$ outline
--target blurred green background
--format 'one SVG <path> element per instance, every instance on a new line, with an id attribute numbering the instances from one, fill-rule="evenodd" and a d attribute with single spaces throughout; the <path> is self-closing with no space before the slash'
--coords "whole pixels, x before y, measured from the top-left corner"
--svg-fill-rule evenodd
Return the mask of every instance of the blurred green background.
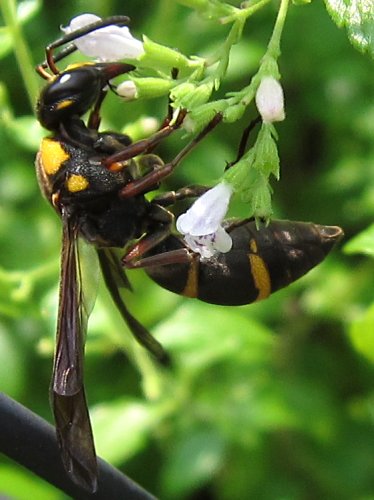
<path id="1" fill-rule="evenodd" d="M 274 216 L 343 226 L 346 236 L 344 243 L 307 277 L 259 304 L 234 308 L 214 306 L 172 295 L 153 284 L 141 270 L 128 273 L 136 291 L 127 298 L 130 309 L 168 349 L 176 362 L 170 374 L 156 367 L 131 338 L 102 286 L 89 325 L 86 352 L 86 383 L 98 454 L 120 469 L 162 499 L 374 499 L 374 368 L 374 233 L 372 224 L 374 213 L 374 86 L 372 61 L 349 45 L 345 32 L 334 25 L 320 0 L 309 5 L 290 8 L 282 43 L 281 70 L 286 99 L 287 120 L 277 126 L 282 169 L 280 182 L 274 185 Z M 60 241 L 60 221 L 40 195 L 32 165 L 42 132 L 38 127 L 5 29 L 0 31 L 0 153 L 0 389 L 50 421 L 48 392 L 54 342 Z M 188 55 L 208 55 L 223 41 L 229 27 L 211 23 L 172 1 L 82 1 L 24 2 L 22 11 L 24 36 L 30 48 L 34 65 L 44 59 L 44 45 L 58 37 L 59 26 L 81 12 L 93 12 L 99 15 L 126 14 L 132 18 L 132 32 L 139 38 L 143 32 L 155 41 L 175 47 Z M 227 163 L 235 158 L 240 134 L 252 115 L 248 112 L 244 121 L 230 125 L 223 124 L 196 149 L 164 185 L 165 190 L 190 183 L 215 183 Z M 276 3 L 255 15 L 247 24 L 242 42 L 234 48 L 228 74 L 220 93 L 241 89 L 255 72 L 270 36 L 276 12 Z M 64 498 L 58 491 L 3 457 L 0 461 L 0 494 L 19 499 L 53 499 Z M 165 117 L 166 99 L 120 104 L 114 95 L 105 102 L 105 122 L 117 130 L 143 117 Z M 157 152 L 165 159 L 172 158 L 181 146 L 181 133 L 163 143 Z M 245 217 L 246 207 L 237 202 L 232 214 Z M 28 73 L 28 88 L 44 83 Z"/>

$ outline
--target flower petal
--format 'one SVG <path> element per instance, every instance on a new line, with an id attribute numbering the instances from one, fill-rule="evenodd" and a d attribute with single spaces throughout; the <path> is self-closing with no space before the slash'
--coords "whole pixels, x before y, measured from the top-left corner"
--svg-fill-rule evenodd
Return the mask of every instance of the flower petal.
<path id="1" fill-rule="evenodd" d="M 188 211 L 177 218 L 176 226 L 178 231 L 184 234 L 184 239 L 188 247 L 195 252 L 200 254 L 202 258 L 210 258 L 220 252 L 225 253 L 231 250 L 232 244 L 232 240 L 230 236 L 221 225 L 226 214 L 231 196 L 233 192 L 233 188 L 227 182 L 222 182 L 208 191 L 195 201 Z"/>
<path id="2" fill-rule="evenodd" d="M 214 247 L 216 251 L 223 253 L 226 253 L 230 251 L 232 247 L 232 240 L 231 236 L 227 233 L 223 227 L 219 227 L 216 232 L 215 235 Z"/>
<path id="3" fill-rule="evenodd" d="M 122 26 L 111 25 L 96 30 L 75 40 L 74 42 L 80 52 L 89 57 L 93 57 L 103 61 L 115 61 L 123 59 L 130 59 L 139 57 L 144 51 L 142 42 L 134 38 L 131 34 L 128 27 Z M 67 34 L 100 20 L 101 18 L 92 14 L 83 14 L 72 19 L 69 26 L 61 29 Z"/>
<path id="4" fill-rule="evenodd" d="M 187 212 L 179 217 L 176 224 L 177 230 L 183 234 L 190 234 L 194 236 L 201 236 L 211 234 L 217 230 L 226 214 L 233 190 L 231 186 L 224 181 L 212 188 L 196 200 Z"/>

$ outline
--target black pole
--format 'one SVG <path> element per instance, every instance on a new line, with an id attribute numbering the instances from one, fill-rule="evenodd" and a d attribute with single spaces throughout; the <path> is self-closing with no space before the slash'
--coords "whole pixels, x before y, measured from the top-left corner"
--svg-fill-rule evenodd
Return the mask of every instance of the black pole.
<path id="1" fill-rule="evenodd" d="M 93 494 L 87 493 L 72 482 L 63 468 L 54 428 L 40 417 L 4 394 L 0 392 L 0 452 L 4 454 L 40 477 L 44 479 L 75 499 L 97 499 L 108 500 L 115 499 L 138 500 L 155 500 L 154 496 L 149 493 L 118 470 L 102 460 L 98 458 L 98 467 L 99 475 L 97 492 Z"/>

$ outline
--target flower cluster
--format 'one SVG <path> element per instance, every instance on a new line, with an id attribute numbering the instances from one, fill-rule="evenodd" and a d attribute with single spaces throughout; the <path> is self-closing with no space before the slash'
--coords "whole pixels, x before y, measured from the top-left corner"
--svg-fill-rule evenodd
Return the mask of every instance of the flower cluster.
<path id="1" fill-rule="evenodd" d="M 267 71 L 266 76 L 262 76 L 255 95 L 255 102 L 263 122 L 259 137 L 254 147 L 235 164 L 233 171 L 226 175 L 224 180 L 195 201 L 188 211 L 179 217 L 176 224 L 177 230 L 184 235 L 185 242 L 193 251 L 199 253 L 204 258 L 210 258 L 220 252 L 229 252 L 232 246 L 231 238 L 224 228 L 223 223 L 233 191 L 243 193 L 249 186 L 250 198 L 255 200 L 260 198 L 260 202 L 252 201 L 252 212 L 256 217 L 260 213 L 267 216 L 271 212 L 270 201 L 270 190 L 268 178 L 271 173 L 278 177 L 279 160 L 275 143 L 276 134 L 272 123 L 285 119 L 283 90 L 277 78 L 279 74 L 275 71 Z M 151 61 L 159 51 L 157 46 L 153 48 L 154 43 L 144 37 L 144 44 L 133 37 L 126 26 L 109 25 L 95 30 L 78 38 L 74 42 L 80 52 L 87 56 L 95 58 L 100 61 L 117 61 L 123 59 L 135 59 L 142 56 L 143 63 L 146 55 Z M 201 110 L 207 108 L 209 112 L 216 114 L 219 109 L 219 102 L 215 100 L 211 111 L 208 100 L 213 89 L 212 81 L 200 86 L 187 81 L 171 89 L 169 80 L 160 84 L 160 78 L 152 78 L 146 77 L 146 84 L 158 88 L 162 88 L 162 94 L 170 92 L 172 101 L 191 111 L 183 125 L 188 128 L 189 119 L 195 118 Z M 142 79 L 135 78 L 120 83 L 117 87 L 117 94 L 128 100 L 138 98 L 140 93 L 143 97 L 148 92 L 142 88 Z M 101 20 L 98 16 L 91 14 L 83 14 L 74 18 L 63 31 L 67 34 Z M 188 67 L 189 60 L 171 49 L 165 49 L 162 57 L 173 61 L 172 66 Z M 221 100 L 227 119 L 231 109 L 238 108 L 238 105 L 227 108 L 226 101 Z M 240 114 L 244 111 L 244 106 L 239 107 Z M 239 183 L 235 179 L 248 179 Z"/>

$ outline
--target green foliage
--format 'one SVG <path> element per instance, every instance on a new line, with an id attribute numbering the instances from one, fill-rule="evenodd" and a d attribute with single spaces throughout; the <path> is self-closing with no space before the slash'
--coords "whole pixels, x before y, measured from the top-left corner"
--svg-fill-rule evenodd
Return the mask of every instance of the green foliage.
<path id="1" fill-rule="evenodd" d="M 374 305 L 372 305 L 367 311 L 358 318 L 354 320 L 350 326 L 350 334 L 351 340 L 356 349 L 364 356 L 368 358 L 373 364 L 374 360 L 374 337 L 372 332 L 374 331 Z"/>
<path id="2" fill-rule="evenodd" d="M 353 49 L 342 32 L 336 29 L 319 1 L 306 6 L 290 7 L 281 42 L 282 55 L 275 57 L 283 78 L 287 119 L 277 126 L 281 179 L 274 187 L 273 211 L 276 217 L 341 225 L 347 234 L 344 252 L 338 247 L 322 265 L 298 282 L 261 303 L 235 308 L 212 306 L 176 296 L 154 285 L 140 270 L 128 273 L 135 291 L 127 297 L 128 307 L 168 349 L 175 363 L 171 371 L 158 368 L 131 338 L 102 285 L 89 324 L 86 351 L 86 384 L 98 452 L 159 497 L 187 499 L 205 495 L 215 499 L 238 499 L 371 498 L 374 494 L 373 408 L 374 250 L 372 221 L 374 214 L 374 94 L 371 62 Z M 51 371 L 55 328 L 60 240 L 60 221 L 40 195 L 32 165 L 42 132 L 32 114 L 22 78 L 30 88 L 31 72 L 22 77 L 10 51 L 9 37 L 7 45 L 1 43 L 0 140 L 2 159 L 0 173 L 0 389 L 49 420 L 48 387 Z M 231 31 L 238 8 L 215 0 L 146 1 L 140 15 L 138 1 L 118 2 L 81 2 L 48 3 L 20 23 L 35 63 L 43 60 L 45 44 L 58 37 L 58 27 L 80 12 L 95 11 L 98 15 L 127 14 L 132 18 L 132 30 L 139 39 L 144 32 L 155 43 L 179 49 L 197 64 L 215 54 L 210 76 L 191 105 L 207 120 L 218 103 L 226 115 L 226 121 L 214 130 L 162 186 L 165 191 L 189 184 L 214 184 L 223 174 L 227 162 L 235 160 L 242 131 L 256 114 L 252 100 L 261 59 L 268 49 L 276 13 L 265 1 L 243 29 L 243 38 L 231 48 L 227 75 L 217 61 L 239 30 Z M 159 97 L 127 103 L 110 94 L 104 106 L 104 127 L 116 130 L 138 128 L 147 116 L 162 121 L 167 111 L 167 98 Z M 62 498 L 58 492 L 5 459 L 0 462 L 0 494 L 20 498 Z M 187 140 L 178 132 L 156 151 L 166 160 L 173 158 Z M 273 144 L 261 143 L 262 150 L 270 159 L 263 167 L 278 175 Z M 249 206 L 236 199 L 231 215 L 247 217 Z M 362 40 L 367 40 L 366 51 L 371 53 L 369 17 Z M 175 90 L 181 100 L 194 97 L 195 86 L 190 94 Z M 349 7 L 338 21 L 347 27 Z M 6 41 L 10 31 L 1 27 L 0 37 Z M 219 77 L 220 87 L 208 85 Z M 211 101 L 202 104 L 211 90 Z M 216 22 L 225 15 L 226 25 Z M 256 142 L 251 136 L 249 148 Z"/>
<path id="3" fill-rule="evenodd" d="M 353 254 L 357 253 L 366 255 L 374 257 L 374 223 L 365 230 L 360 233 L 355 237 L 351 239 L 344 249 L 347 254 Z"/>
<path id="4" fill-rule="evenodd" d="M 350 42 L 360 51 L 366 52 L 374 58 L 374 4 L 365 0 L 325 0 L 327 8 L 330 14 L 337 26 L 346 28 Z"/>

